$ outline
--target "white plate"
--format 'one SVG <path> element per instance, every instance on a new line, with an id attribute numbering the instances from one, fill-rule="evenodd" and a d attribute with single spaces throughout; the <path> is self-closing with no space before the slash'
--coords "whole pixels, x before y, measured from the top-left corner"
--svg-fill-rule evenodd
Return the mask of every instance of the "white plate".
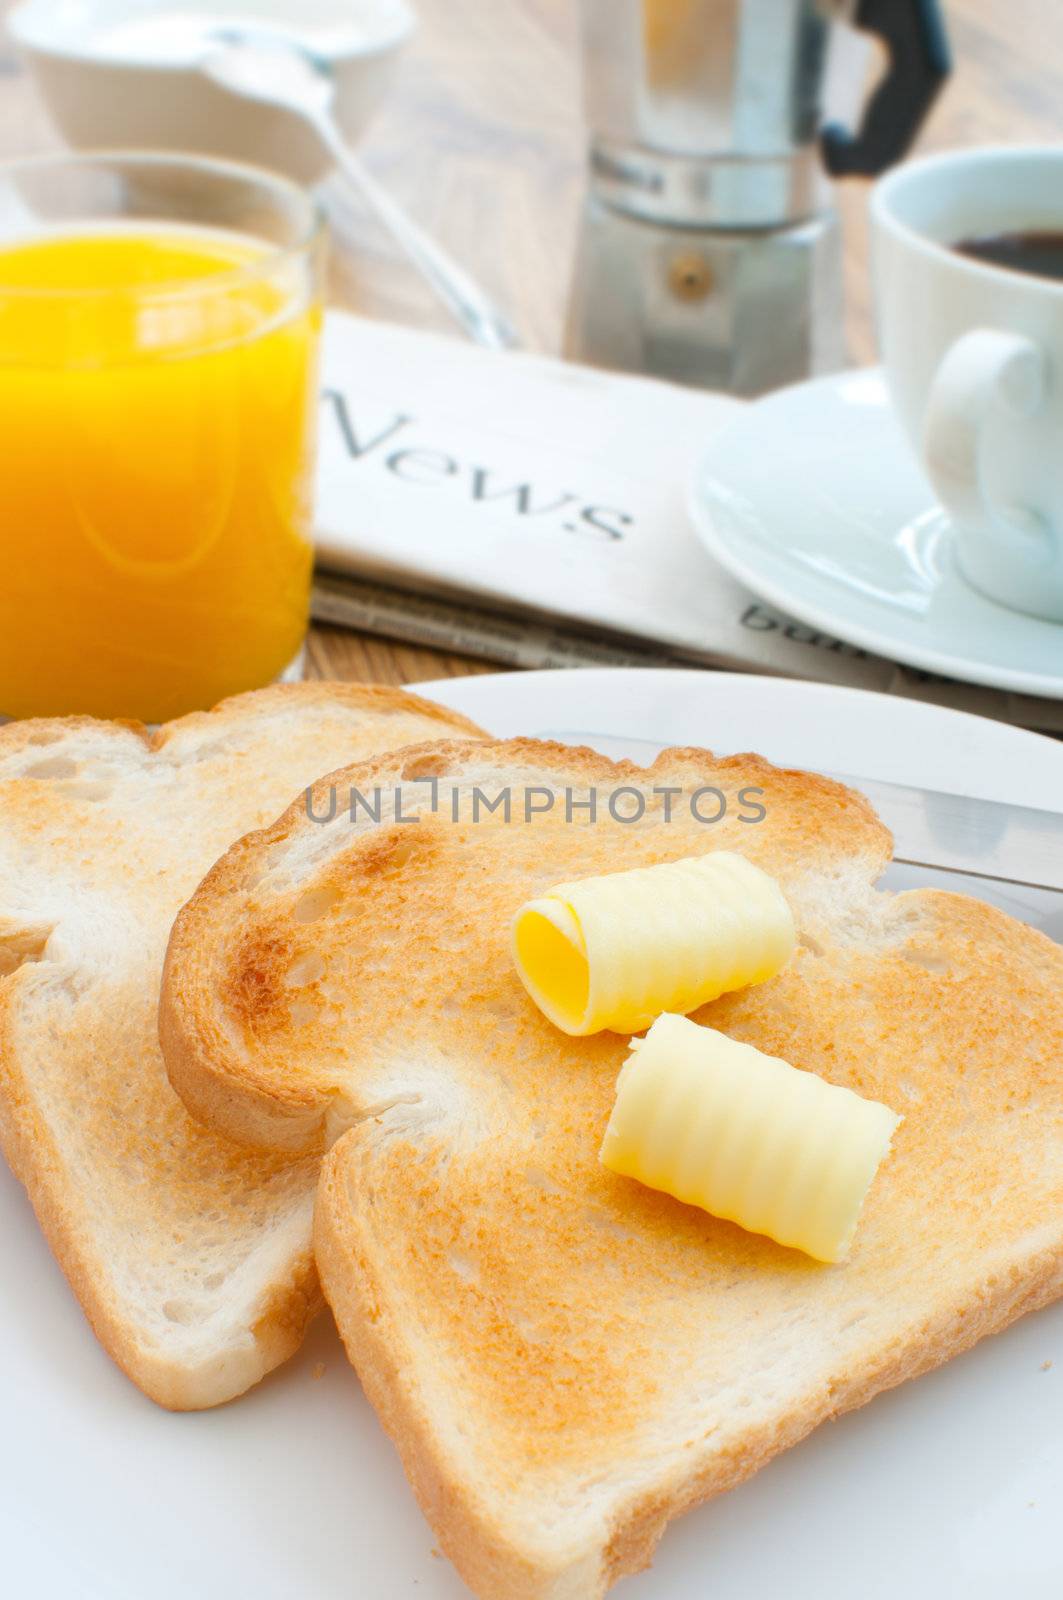
<path id="1" fill-rule="evenodd" d="M 869 651 L 936 673 L 1002 689 L 1063 698 L 1063 626 L 1014 613 L 984 597 L 964 582 L 954 564 L 950 524 L 935 499 L 891 411 L 880 373 L 859 370 L 782 389 L 745 408 L 738 418 L 714 434 L 695 472 L 689 495 L 689 510 L 705 547 L 729 572 L 765 600 L 803 621 Z"/>
<path id="2" fill-rule="evenodd" d="M 213 1412 L 172 1417 L 141 1397 L 97 1347 L 46 1248 L 16 1180 L 0 1169 L 0 1244 L 4 1296 L 0 1330 L 0 1532 L 5 1594 L 33 1600 L 457 1600 L 467 1592 L 447 1563 L 433 1556 L 433 1539 L 325 1318 L 298 1357 L 245 1398 Z M 820 1431 L 742 1488 L 680 1521 L 666 1534 L 653 1569 L 621 1586 L 628 1600 L 837 1600 L 1001 1600 L 1059 1600 L 1063 1582 L 1058 1516 L 1063 1494 L 1063 1304 L 1026 1320 L 943 1369 Z M 417 687 L 501 734 L 567 733 L 643 757 L 657 743 L 702 743 L 722 751 L 755 748 L 780 762 L 832 767 L 1036 806 L 1056 806 L 1063 791 L 1063 746 L 1008 727 L 911 702 L 820 686 L 713 673 L 588 671 L 478 677 Z"/>

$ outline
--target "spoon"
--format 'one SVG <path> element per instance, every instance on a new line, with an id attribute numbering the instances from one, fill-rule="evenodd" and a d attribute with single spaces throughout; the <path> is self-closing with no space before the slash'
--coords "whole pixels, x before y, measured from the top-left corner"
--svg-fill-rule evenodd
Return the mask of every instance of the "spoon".
<path id="1" fill-rule="evenodd" d="M 200 69 L 221 87 L 242 96 L 276 105 L 299 115 L 312 127 L 342 172 L 384 224 L 450 312 L 477 343 L 495 349 L 515 348 L 520 342 L 512 325 L 475 281 L 418 226 L 368 172 L 345 143 L 332 111 L 335 90 L 328 62 L 291 40 L 263 40 L 242 30 L 225 28 L 214 33 L 220 47 L 204 59 Z"/>

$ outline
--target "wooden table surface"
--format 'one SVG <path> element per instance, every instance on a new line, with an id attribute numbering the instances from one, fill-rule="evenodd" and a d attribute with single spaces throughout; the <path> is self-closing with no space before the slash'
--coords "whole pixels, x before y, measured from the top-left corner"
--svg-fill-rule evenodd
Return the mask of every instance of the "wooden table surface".
<path id="1" fill-rule="evenodd" d="M 575 31 L 576 0 L 414 0 L 422 24 L 404 59 L 397 88 L 366 139 L 363 152 L 374 173 L 508 307 L 528 348 L 555 352 L 560 345 L 576 221 L 583 187 L 583 144 Z M 1051 0 L 945 0 L 956 69 L 920 139 L 920 150 L 984 143 L 1057 140 L 1063 124 L 1063 4 Z M 450 332 L 452 324 L 372 220 L 366 219 L 361 250 L 334 261 L 331 295 L 335 303 L 383 318 Z M 396 684 L 495 669 L 463 657 L 318 626 L 309 639 L 309 671 L 313 674 Z M 844 224 L 848 338 L 854 361 L 874 359 L 866 259 L 865 183 L 851 180 L 837 189 Z M 58 143 L 33 87 L 5 41 L 0 38 L 0 159 L 41 151 Z M 12 0 L 0 0 L 1 20 Z"/>

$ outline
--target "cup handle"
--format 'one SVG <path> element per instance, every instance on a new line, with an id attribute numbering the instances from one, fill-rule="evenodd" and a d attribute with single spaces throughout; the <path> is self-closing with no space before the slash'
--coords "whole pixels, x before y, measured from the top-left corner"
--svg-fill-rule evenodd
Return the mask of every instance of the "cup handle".
<path id="1" fill-rule="evenodd" d="M 944 356 L 931 384 L 923 432 L 923 460 L 935 492 L 955 524 L 968 534 L 999 547 L 1004 544 L 1024 560 L 1049 563 L 1053 554 L 1050 533 L 1042 517 L 1031 508 L 994 506 L 986 490 L 982 465 L 984 439 L 994 414 L 1001 409 L 1019 417 L 1032 417 L 1041 406 L 1047 386 L 1047 362 L 1042 348 L 1028 337 L 980 327 L 959 337 Z"/>

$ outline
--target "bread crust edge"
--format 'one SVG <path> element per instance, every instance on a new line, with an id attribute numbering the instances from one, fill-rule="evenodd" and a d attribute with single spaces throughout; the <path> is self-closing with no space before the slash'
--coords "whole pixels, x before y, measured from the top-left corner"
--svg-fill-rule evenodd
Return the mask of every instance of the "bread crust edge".
<path id="1" fill-rule="evenodd" d="M 166 954 L 159 1003 L 159 1037 L 170 1083 L 196 1119 L 244 1147 L 295 1154 L 323 1154 L 330 1143 L 328 1124 L 333 1089 L 310 1081 L 279 1085 L 271 1075 L 234 1051 L 218 1019 L 211 979 L 217 974 L 202 960 L 225 904 L 246 883 L 248 867 L 263 852 L 311 826 L 308 809 L 322 816 L 335 789 L 359 788 L 365 793 L 396 778 L 395 751 L 332 771 L 319 779 L 301 796 L 269 827 L 239 839 L 212 867 L 174 921 Z M 400 770 L 411 762 L 440 760 L 460 766 L 470 761 L 528 762 L 536 774 L 578 775 L 587 782 L 646 783 L 709 763 L 714 777 L 732 770 L 796 779 L 812 793 L 832 796 L 858 818 L 878 859 L 874 877 L 889 863 L 893 840 L 863 795 L 834 780 L 812 773 L 779 767 L 749 752 L 717 759 L 708 750 L 670 746 L 647 768 L 628 761 L 613 761 L 590 748 L 528 738 L 488 739 L 431 741 L 402 748 Z M 370 838 L 375 829 L 365 829 L 359 837 Z"/>
<path id="2" fill-rule="evenodd" d="M 658 1542 L 671 1520 L 744 1482 L 777 1455 L 799 1443 L 819 1425 L 867 1403 L 882 1392 L 927 1373 L 1063 1295 L 1063 1248 L 1057 1244 L 1001 1265 L 960 1303 L 942 1307 L 915 1331 L 901 1336 L 867 1367 L 828 1382 L 770 1423 L 752 1427 L 722 1454 L 708 1449 L 685 1470 L 675 1471 L 617 1508 L 601 1536 L 568 1551 L 561 1562 L 524 1546 L 479 1503 L 474 1488 L 448 1458 L 410 1376 L 417 1368 L 385 1283 L 374 1269 L 372 1250 L 349 1203 L 346 1165 L 349 1143 L 362 1135 L 356 1128 L 342 1138 L 324 1160 L 315 1213 L 315 1250 L 322 1286 L 350 1360 L 384 1428 L 396 1447 L 419 1504 L 449 1558 L 480 1600 L 599 1600 L 616 1581 L 650 1566 Z"/>
<path id="3" fill-rule="evenodd" d="M 212 1408 L 240 1396 L 299 1349 L 311 1320 L 324 1305 L 311 1248 L 302 1251 L 284 1276 L 275 1280 L 260 1300 L 248 1343 L 191 1366 L 172 1362 L 148 1348 L 124 1319 L 83 1229 L 75 1223 L 63 1198 L 60 1156 L 50 1130 L 33 1108 L 10 1041 L 9 993 L 0 987 L 0 1149 L 28 1197 L 46 1241 L 81 1306 L 99 1343 L 131 1381 L 149 1398 L 172 1412 Z"/>
<path id="4" fill-rule="evenodd" d="M 287 1270 L 266 1287 L 253 1313 L 247 1341 L 193 1365 L 182 1365 L 150 1350 L 124 1318 L 86 1233 L 64 1197 L 61 1156 L 48 1126 L 36 1112 L 13 1045 L 9 1010 L 15 989 L 0 980 L 0 1149 L 27 1195 L 49 1247 L 75 1295 L 100 1345 L 141 1392 L 168 1411 L 205 1410 L 238 1398 L 299 1350 L 309 1324 L 324 1306 L 311 1244 L 289 1261 Z M 480 732 L 468 718 L 401 688 L 323 681 L 279 684 L 229 697 L 208 710 L 189 713 L 150 732 L 140 721 L 82 716 L 22 719 L 0 726 L 0 756 L 40 745 L 44 758 L 54 734 L 87 731 L 118 737 L 133 735 L 156 754 L 183 728 L 238 721 L 246 709 L 267 711 L 276 705 L 349 704 L 360 710 L 414 712 L 474 737 Z"/>

